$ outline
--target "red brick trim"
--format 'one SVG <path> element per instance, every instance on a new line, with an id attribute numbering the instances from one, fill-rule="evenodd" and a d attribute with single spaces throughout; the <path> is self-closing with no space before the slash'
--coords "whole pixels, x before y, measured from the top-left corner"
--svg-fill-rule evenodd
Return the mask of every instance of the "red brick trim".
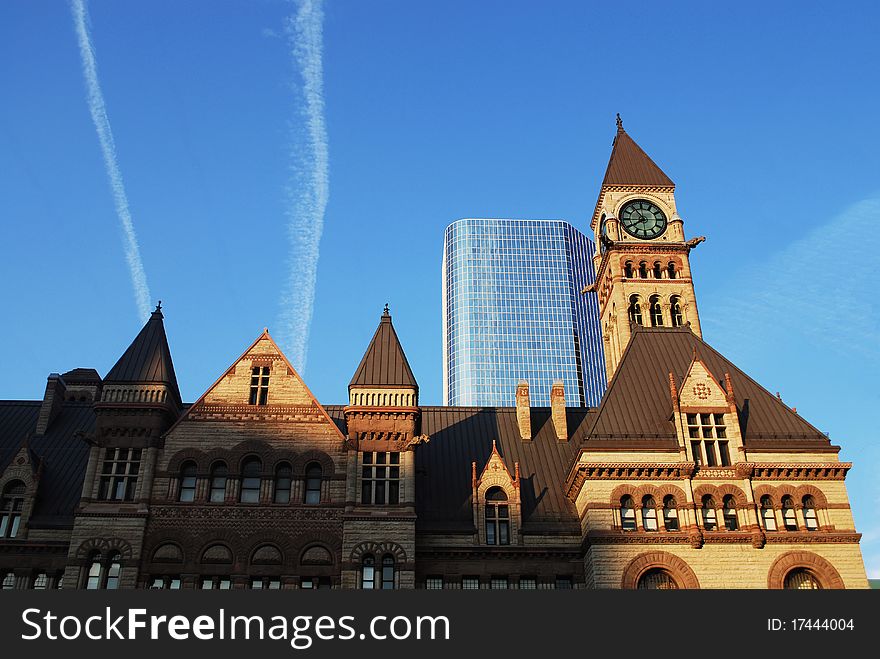
<path id="1" fill-rule="evenodd" d="M 819 582 L 823 589 L 844 589 L 845 587 L 842 579 L 837 571 L 829 561 L 814 553 L 802 551 L 791 551 L 782 555 L 774 561 L 769 571 L 767 585 L 768 589 L 783 589 L 786 575 L 794 569 L 801 568 L 807 569 Z"/>
<path id="2" fill-rule="evenodd" d="M 680 589 L 699 589 L 700 585 L 694 572 L 684 560 L 670 553 L 659 551 L 654 551 L 641 554 L 633 559 L 624 570 L 621 582 L 621 589 L 635 589 L 641 576 L 648 570 L 655 568 L 661 568 L 668 571 Z"/>

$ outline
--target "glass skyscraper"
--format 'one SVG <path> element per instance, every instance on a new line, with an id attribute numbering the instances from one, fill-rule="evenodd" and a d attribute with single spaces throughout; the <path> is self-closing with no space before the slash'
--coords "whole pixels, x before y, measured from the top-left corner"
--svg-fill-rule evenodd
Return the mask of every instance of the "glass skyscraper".
<path id="1" fill-rule="evenodd" d="M 580 291 L 594 279 L 592 241 L 564 220 L 462 219 L 446 227 L 443 260 L 444 404 L 458 406 L 513 406 L 518 380 L 529 381 L 531 406 L 549 406 L 551 386 L 556 379 L 563 380 L 567 406 L 597 406 L 606 386 L 597 300 L 595 294 L 582 295 Z"/>

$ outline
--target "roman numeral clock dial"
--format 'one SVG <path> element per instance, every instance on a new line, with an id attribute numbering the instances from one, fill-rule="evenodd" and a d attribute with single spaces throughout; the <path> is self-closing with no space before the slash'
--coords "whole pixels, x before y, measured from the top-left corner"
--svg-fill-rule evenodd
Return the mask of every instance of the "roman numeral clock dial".
<path id="1" fill-rule="evenodd" d="M 636 238 L 646 240 L 658 237 L 665 231 L 667 224 L 666 216 L 661 209 L 651 202 L 643 200 L 635 200 L 625 205 L 620 214 L 621 224 L 627 233 Z"/>

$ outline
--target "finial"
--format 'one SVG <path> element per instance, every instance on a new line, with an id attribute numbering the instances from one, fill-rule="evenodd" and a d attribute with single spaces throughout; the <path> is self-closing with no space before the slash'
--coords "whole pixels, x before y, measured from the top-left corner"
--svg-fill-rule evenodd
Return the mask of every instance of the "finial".
<path id="1" fill-rule="evenodd" d="M 389 305 L 387 302 L 384 306 L 383 313 L 384 316 L 386 316 L 390 315 Z"/>
<path id="2" fill-rule="evenodd" d="M 619 131 L 623 131 L 623 123 L 621 117 L 619 113 L 617 113 L 616 116 L 616 120 L 617 130 Z"/>
<path id="3" fill-rule="evenodd" d="M 155 310 L 155 312 L 161 312 L 161 300 L 159 300 Z"/>

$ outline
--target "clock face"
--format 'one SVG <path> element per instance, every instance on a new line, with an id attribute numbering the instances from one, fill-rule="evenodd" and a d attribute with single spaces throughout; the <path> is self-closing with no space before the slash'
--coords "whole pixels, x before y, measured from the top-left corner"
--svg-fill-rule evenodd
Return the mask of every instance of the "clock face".
<path id="1" fill-rule="evenodd" d="M 647 240 L 660 236 L 665 230 L 667 223 L 666 215 L 654 204 L 645 200 L 635 200 L 626 204 L 620 213 L 620 221 L 625 231 L 636 238 Z"/>
<path id="2" fill-rule="evenodd" d="M 606 246 L 607 234 L 607 223 L 605 215 L 603 214 L 600 225 L 600 237 L 599 241 L 600 253 L 604 254 L 607 248 Z"/>

